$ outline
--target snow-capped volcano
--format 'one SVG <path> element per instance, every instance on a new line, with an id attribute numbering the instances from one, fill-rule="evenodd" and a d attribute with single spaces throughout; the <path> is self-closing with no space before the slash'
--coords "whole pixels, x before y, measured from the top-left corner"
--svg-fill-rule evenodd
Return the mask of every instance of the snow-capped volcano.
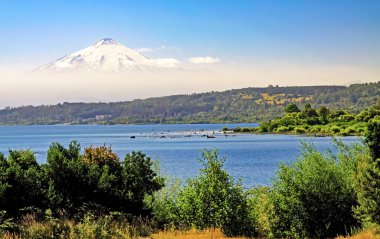
<path id="1" fill-rule="evenodd" d="M 152 59 L 145 56 L 136 50 L 130 49 L 110 38 L 105 38 L 84 49 L 63 57 L 55 61 L 40 67 L 35 71 L 48 71 L 52 72 L 73 71 L 106 71 L 113 72 L 136 71 L 144 71 L 162 69 L 177 69 L 179 62 L 173 58 Z"/>

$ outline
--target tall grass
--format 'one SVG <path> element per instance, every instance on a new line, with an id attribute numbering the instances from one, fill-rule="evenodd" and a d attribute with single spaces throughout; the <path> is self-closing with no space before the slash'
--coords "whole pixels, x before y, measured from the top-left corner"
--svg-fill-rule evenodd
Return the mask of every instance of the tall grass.
<path id="1" fill-rule="evenodd" d="M 134 225 L 126 222 L 119 222 L 103 218 L 96 220 L 90 217 L 86 217 L 84 221 L 79 223 L 69 220 L 55 220 L 39 222 L 32 216 L 26 216 L 23 221 L 21 230 L 17 233 L 0 233 L 0 238 L 5 239 L 100 239 L 173 239 L 245 239 L 240 237 L 227 237 L 222 233 L 220 229 L 209 229 L 201 230 L 191 229 L 186 231 L 184 230 L 164 230 L 153 233 L 148 225 L 143 222 L 139 222 Z M 344 237 L 340 236 L 336 239 L 380 239 L 379 231 L 375 229 L 369 229 L 359 232 L 352 236 Z M 148 231 L 152 234 L 147 235 Z"/>
<path id="2" fill-rule="evenodd" d="M 200 230 L 192 229 L 188 231 L 168 230 L 159 232 L 151 235 L 151 239 L 221 239 L 228 238 L 223 235 L 223 233 L 218 229 L 212 229 Z M 241 238 L 234 237 L 232 238 L 228 237 L 231 239 L 243 239 Z"/>
<path id="3" fill-rule="evenodd" d="M 147 220 L 137 218 L 131 222 L 124 220 L 118 220 L 111 216 L 95 217 L 92 215 L 87 215 L 79 223 L 72 220 L 62 219 L 53 219 L 40 221 L 36 219 L 34 215 L 25 215 L 18 228 L 13 229 L 16 232 L 8 232 L 0 233 L 0 238 L 8 239 L 12 238 L 17 239 L 92 239 L 129 239 L 145 237 L 153 233 L 153 229 Z"/>
<path id="4" fill-rule="evenodd" d="M 345 239 L 343 238 L 352 239 L 380 239 L 380 235 L 378 230 L 374 229 L 368 229 L 363 231 L 362 231 L 352 236 L 344 237 L 337 237 L 337 239 Z"/>

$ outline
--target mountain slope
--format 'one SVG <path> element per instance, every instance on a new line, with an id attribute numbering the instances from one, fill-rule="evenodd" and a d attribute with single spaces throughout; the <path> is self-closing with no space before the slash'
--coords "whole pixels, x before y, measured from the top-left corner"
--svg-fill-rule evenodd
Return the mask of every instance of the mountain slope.
<path id="1" fill-rule="evenodd" d="M 98 123 L 112 124 L 117 123 L 203 123 L 226 122 L 256 122 L 281 116 L 285 105 L 295 102 L 301 107 L 308 101 L 315 107 L 323 105 L 333 109 L 345 109 L 353 112 L 357 112 L 376 103 L 380 94 L 380 82 L 367 84 L 358 84 L 347 87 L 343 86 L 319 86 L 250 88 L 186 95 L 178 95 L 122 102 L 108 103 L 65 103 L 56 105 L 26 106 L 15 108 L 8 107 L 0 111 L 0 124 L 52 124 L 73 123 L 77 124 Z"/>
<path id="2" fill-rule="evenodd" d="M 172 58 L 152 59 L 145 56 L 137 51 L 124 46 L 121 44 L 110 38 L 105 38 L 86 48 L 59 59 L 46 65 L 39 67 L 36 71 L 44 72 L 81 71 L 99 71 L 114 72 L 137 71 L 144 71 L 162 69 L 173 69 L 177 68 L 178 61 Z"/>

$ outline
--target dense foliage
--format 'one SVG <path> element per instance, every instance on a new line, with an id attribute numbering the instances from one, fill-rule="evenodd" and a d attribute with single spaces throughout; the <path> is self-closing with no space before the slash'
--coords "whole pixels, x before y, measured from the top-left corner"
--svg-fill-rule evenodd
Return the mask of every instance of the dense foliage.
<path id="1" fill-rule="evenodd" d="M 179 217 L 179 221 L 183 224 L 189 227 L 194 226 L 199 229 L 212 228 L 221 228 L 226 235 L 233 236 L 255 236 L 254 220 L 250 217 L 247 198 L 240 184 L 235 184 L 233 180 L 223 168 L 224 159 L 218 157 L 217 151 L 203 151 L 203 159 L 200 160 L 203 166 L 198 176 L 192 179 L 188 180 L 186 187 L 181 192 L 178 197 Z"/>
<path id="2" fill-rule="evenodd" d="M 370 120 L 380 116 L 380 105 L 379 103 L 356 114 L 351 113 L 345 110 L 331 110 L 325 106 L 321 106 L 317 109 L 313 108 L 310 103 L 307 103 L 301 111 L 296 104 L 290 104 L 284 107 L 285 115 L 279 118 L 263 122 L 258 127 L 252 128 L 235 128 L 233 132 L 260 132 L 283 133 L 305 134 L 309 134 L 317 136 L 336 135 L 341 135 L 345 136 L 352 135 L 363 135 L 367 128 L 367 124 Z"/>
<path id="3" fill-rule="evenodd" d="M 111 149 L 104 146 L 86 148 L 83 156 L 80 152 L 80 145 L 73 141 L 67 149 L 58 143 L 53 143 L 49 149 L 46 164 L 39 165 L 31 151 L 10 151 L 7 159 L 0 154 L 0 211 L 6 211 L 5 217 L 19 219 L 27 213 L 42 214 L 47 210 L 51 211 L 53 216 L 64 216 L 71 219 L 91 211 L 96 212 L 108 213 L 116 211 L 130 216 L 146 216 L 150 214 L 146 208 L 144 202 L 145 195 L 149 195 L 162 188 L 163 184 L 162 178 L 157 175 L 153 168 L 151 159 L 140 152 L 127 154 L 124 160 L 120 161 L 117 155 L 113 153 Z"/>
<path id="4" fill-rule="evenodd" d="M 358 168 L 358 172 L 356 178 L 356 187 L 358 194 L 358 200 L 359 204 L 356 208 L 356 212 L 358 217 L 365 225 L 370 226 L 374 224 L 380 225 L 380 122 L 378 118 L 377 118 L 370 121 L 366 135 L 366 142 L 369 147 L 370 151 L 370 157 L 363 157 L 359 162 Z"/>
<path id="5" fill-rule="evenodd" d="M 48 199 L 45 193 L 46 189 L 44 168 L 39 165 L 38 164 L 34 155 L 30 150 L 22 150 L 20 151 L 10 150 L 8 158 L 6 158 L 0 153 L 0 211 L 5 211 L 8 217 L 17 217 L 27 212 L 36 208 L 43 208 L 46 204 Z"/>
<path id="6" fill-rule="evenodd" d="M 356 162 L 359 156 L 363 151 L 363 147 L 350 149 L 338 144 L 339 155 L 324 155 L 320 152 L 311 146 L 306 146 L 301 157 L 293 165 L 282 165 L 274 181 L 273 187 L 270 196 L 271 203 L 273 204 L 273 211 L 270 215 L 271 225 L 271 230 L 276 238 L 331 238 L 340 234 L 344 234 L 348 228 L 352 228 L 359 225 L 353 214 L 352 209 L 357 203 L 353 181 L 356 166 Z"/>
<path id="7" fill-rule="evenodd" d="M 353 113 L 357 113 L 374 103 L 377 99 L 380 92 L 380 83 L 353 84 L 348 87 L 342 86 L 321 86 L 287 87 L 270 86 L 266 88 L 250 88 L 186 95 L 179 95 L 121 102 L 109 103 L 65 103 L 56 105 L 26 106 L 15 108 L 8 107 L 0 111 L 0 124 L 58 124 L 67 123 L 76 124 L 99 123 L 109 124 L 122 123 L 207 123 L 230 122 L 257 122 L 278 117 L 283 114 L 283 107 L 296 102 L 302 108 L 306 103 L 310 103 L 315 107 L 325 106 L 331 109 L 344 109 Z"/>

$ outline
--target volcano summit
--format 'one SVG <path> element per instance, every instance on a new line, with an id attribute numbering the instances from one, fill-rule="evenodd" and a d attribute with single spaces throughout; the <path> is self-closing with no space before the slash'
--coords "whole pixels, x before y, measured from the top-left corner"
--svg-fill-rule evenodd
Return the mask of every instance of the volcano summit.
<path id="1" fill-rule="evenodd" d="M 146 71 L 166 69 L 178 69 L 179 62 L 173 58 L 164 58 L 154 59 L 147 57 L 139 52 L 123 45 L 110 38 L 105 38 L 86 48 L 61 58 L 55 61 L 42 66 L 36 69 L 37 72 L 60 72 L 93 71 L 116 72 L 141 71 Z"/>

